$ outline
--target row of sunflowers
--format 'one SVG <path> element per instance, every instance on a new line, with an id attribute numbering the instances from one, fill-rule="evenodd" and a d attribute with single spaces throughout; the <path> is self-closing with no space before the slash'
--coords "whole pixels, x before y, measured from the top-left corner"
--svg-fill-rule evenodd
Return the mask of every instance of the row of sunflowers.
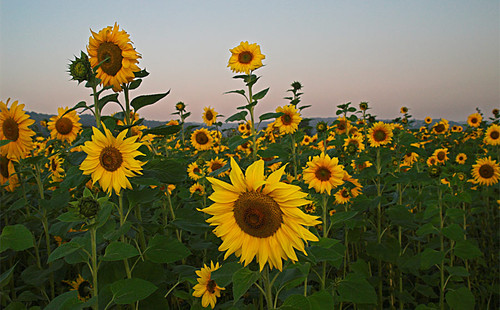
<path id="1" fill-rule="evenodd" d="M 1 212 L 0 259 L 0 304 L 7 309 L 201 309 L 207 307 L 225 309 L 491 309 L 499 307 L 499 239 L 498 232 L 500 196 L 500 110 L 494 109 L 488 119 L 479 109 L 460 125 L 427 117 L 423 126 L 417 129 L 407 107 L 401 107 L 401 117 L 384 123 L 371 114 L 368 102 L 338 104 L 334 123 L 319 121 L 313 126 L 302 114 L 302 83 L 295 81 L 286 92 L 288 103 L 271 112 L 255 116 L 255 107 L 270 89 L 254 91 L 260 77 L 255 74 L 265 58 L 257 44 L 244 42 L 232 49 L 228 65 L 245 88 L 226 92 L 239 95 L 243 103 L 225 122 L 236 124 L 228 129 L 221 129 L 223 116 L 210 106 L 203 110 L 203 126 L 187 126 L 186 120 L 190 115 L 186 104 L 178 101 L 173 108 L 175 118 L 154 129 L 143 125 L 138 111 L 165 98 L 169 92 L 132 97 L 130 91 L 138 88 L 149 73 L 138 66 L 141 56 L 133 47 L 129 35 L 116 24 L 91 34 L 86 51 L 69 64 L 69 75 L 91 91 L 93 103 L 79 102 L 73 107 L 60 107 L 57 114 L 41 124 L 47 136 L 17 101 L 0 101 L 0 208 Z M 90 129 L 81 125 L 78 113 L 91 112 L 97 122 Z M 123 111 L 112 115 L 100 114 L 106 104 L 118 104 Z"/>

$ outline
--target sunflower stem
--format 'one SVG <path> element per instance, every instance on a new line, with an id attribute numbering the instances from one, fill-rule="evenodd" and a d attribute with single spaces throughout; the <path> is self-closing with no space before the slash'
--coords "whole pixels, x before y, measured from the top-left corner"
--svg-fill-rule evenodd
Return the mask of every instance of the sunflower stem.
<path id="1" fill-rule="evenodd" d="M 92 253 L 91 262 L 92 266 L 91 270 L 93 281 L 93 297 L 95 298 L 95 302 L 92 306 L 93 309 L 98 309 L 98 275 L 97 252 L 97 248 L 96 233 L 97 227 L 93 224 L 90 228 L 91 244 L 91 249 Z M 96 220 L 92 220 L 92 225 L 93 223 Z"/>
<path id="2" fill-rule="evenodd" d="M 328 196 L 324 193 L 322 196 L 322 208 L 323 234 L 323 238 L 327 238 L 328 237 L 327 224 L 327 208 Z M 326 285 L 326 276 L 327 262 L 325 261 L 323 262 L 322 271 L 322 279 L 321 286 L 322 290 L 324 290 Z"/>
<path id="3" fill-rule="evenodd" d="M 94 102 L 94 113 L 96 121 L 96 127 L 99 129 L 101 129 L 101 111 L 100 111 L 98 95 L 97 90 L 97 85 L 94 83 L 92 83 L 93 96 Z"/>
<path id="4" fill-rule="evenodd" d="M 267 264 L 264 269 L 263 275 L 265 293 L 265 297 L 268 310 L 273 310 L 274 308 L 273 304 L 272 289 L 272 285 L 270 279 L 269 271 L 269 267 Z"/>
<path id="5" fill-rule="evenodd" d="M 123 86 L 125 101 L 125 116 L 126 126 L 130 126 L 131 125 L 130 110 L 129 90 L 129 89 L 127 84 L 124 84 Z M 130 136 L 131 134 L 131 130 L 130 130 L 127 132 L 127 136 Z"/>
<path id="6" fill-rule="evenodd" d="M 123 196 L 121 194 L 123 194 L 122 192 L 120 195 L 118 195 L 119 205 L 120 225 L 121 228 L 125 223 L 126 220 L 125 219 L 123 213 Z M 129 279 L 132 277 L 130 268 L 127 257 L 124 259 L 123 260 L 125 269 L 128 280 Z M 126 243 L 126 239 L 124 233 L 120 238 L 123 243 Z"/>
<path id="7" fill-rule="evenodd" d="M 254 109 L 253 100 L 252 85 L 254 84 L 249 84 L 248 87 L 249 94 L 248 99 L 249 106 L 249 111 L 251 119 L 251 125 L 252 147 L 252 155 L 253 161 L 257 161 L 257 157 L 256 136 L 255 122 L 254 113 Z M 250 73 L 247 78 L 248 81 L 250 81 L 252 74 Z"/>
<path id="8" fill-rule="evenodd" d="M 292 144 L 292 151 L 293 165 L 294 177 L 296 180 L 297 176 L 297 163 L 296 152 L 296 148 L 295 144 L 296 144 L 294 135 L 292 132 L 291 136 Z"/>
<path id="9" fill-rule="evenodd" d="M 443 207 L 442 196 L 442 192 L 440 187 L 438 184 L 438 202 L 440 213 L 439 212 L 440 218 L 440 251 L 445 254 L 444 247 L 444 236 L 442 230 L 443 232 L 444 222 Z M 441 262 L 440 267 L 440 309 L 442 310 L 446 307 L 444 305 L 445 301 L 444 298 L 445 298 L 444 294 L 445 288 L 444 264 L 444 258 Z"/>

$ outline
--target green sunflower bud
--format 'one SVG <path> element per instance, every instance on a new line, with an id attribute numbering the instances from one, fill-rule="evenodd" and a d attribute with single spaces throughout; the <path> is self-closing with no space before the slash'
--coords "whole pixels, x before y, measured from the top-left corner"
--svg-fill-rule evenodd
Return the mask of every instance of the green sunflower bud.
<path id="1" fill-rule="evenodd" d="M 89 80 L 90 77 L 92 72 L 91 66 L 87 55 L 83 52 L 81 52 L 81 57 L 79 58 L 78 59 L 75 55 L 75 60 L 70 62 L 69 67 L 69 73 L 73 80 L 77 80 L 80 84 L 81 82 Z"/>
<path id="2" fill-rule="evenodd" d="M 364 111 L 368 109 L 368 102 L 362 102 L 359 104 L 360 110 Z"/>
<path id="3" fill-rule="evenodd" d="M 316 124 L 316 131 L 319 133 L 325 132 L 326 131 L 328 127 L 326 123 L 327 122 L 321 121 Z"/>
<path id="4" fill-rule="evenodd" d="M 184 111 L 185 109 L 185 105 L 184 103 L 180 101 L 180 103 L 179 101 L 176 105 L 176 110 L 180 111 Z"/>
<path id="5" fill-rule="evenodd" d="M 438 178 L 440 176 L 441 172 L 441 168 L 438 166 L 434 166 L 430 167 L 430 168 L 428 172 L 430 177 L 434 178 Z"/>
<path id="6" fill-rule="evenodd" d="M 302 86 L 300 82 L 296 81 L 294 81 L 291 85 L 293 89 L 294 90 L 296 91 L 301 90 Z"/>
<path id="7" fill-rule="evenodd" d="M 94 218 L 97 214 L 99 210 L 100 206 L 99 207 L 99 202 L 92 197 L 93 196 L 89 196 L 87 197 L 82 197 L 78 202 L 77 209 L 78 211 L 81 216 L 89 219 Z"/>

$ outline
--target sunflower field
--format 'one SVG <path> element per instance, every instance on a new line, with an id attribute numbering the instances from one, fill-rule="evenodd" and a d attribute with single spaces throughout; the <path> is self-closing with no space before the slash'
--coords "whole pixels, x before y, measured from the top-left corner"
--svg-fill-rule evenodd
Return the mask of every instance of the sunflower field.
<path id="1" fill-rule="evenodd" d="M 255 116 L 254 109 L 270 88 L 260 87 L 256 71 L 265 59 L 258 44 L 245 42 L 230 50 L 228 65 L 243 88 L 226 92 L 242 101 L 232 116 L 224 117 L 213 107 L 204 107 L 202 126 L 188 126 L 186 120 L 191 114 L 183 101 L 172 104 L 173 119 L 159 127 L 147 128 L 139 110 L 167 98 L 169 92 L 134 97 L 131 91 L 138 88 L 150 73 L 139 67 L 140 54 L 134 48 L 127 33 L 116 24 L 91 34 L 86 50 L 68 64 L 70 77 L 89 90 L 94 102 L 81 101 L 72 107 L 60 107 L 56 115 L 39 125 L 25 112 L 25 105 L 14 100 L 0 101 L 0 280 L 2 309 L 311 309 L 498 309 L 500 305 L 499 266 L 500 150 L 500 114 L 498 108 L 486 114 L 477 109 L 460 125 L 427 117 L 423 126 L 417 129 L 407 107 L 401 107 L 401 116 L 390 122 L 378 120 L 367 102 L 341 104 L 336 107 L 336 120 L 330 123 L 303 118 L 302 85 L 295 80 L 284 94 L 286 103 L 273 111 Z M 96 118 L 94 127 L 81 126 L 79 114 L 89 111 Z M 123 111 L 112 115 L 101 114 L 104 105 L 117 104 Z M 223 129 L 223 122 L 233 125 Z"/>

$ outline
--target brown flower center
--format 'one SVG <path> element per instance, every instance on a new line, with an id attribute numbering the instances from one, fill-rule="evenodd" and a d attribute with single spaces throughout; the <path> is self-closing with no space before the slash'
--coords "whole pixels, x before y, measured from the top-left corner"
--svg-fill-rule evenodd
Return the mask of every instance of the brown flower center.
<path id="1" fill-rule="evenodd" d="M 331 176 L 331 172 L 328 168 L 324 167 L 321 167 L 315 171 L 315 177 L 321 181 L 327 181 L 329 180 Z"/>
<path id="2" fill-rule="evenodd" d="M 248 51 L 243 51 L 245 52 L 239 53 L 238 58 L 238 62 L 243 64 L 247 64 L 251 62 L 253 58 L 253 54 L 252 53 Z"/>
<path id="3" fill-rule="evenodd" d="M 440 133 L 444 131 L 445 130 L 445 126 L 443 124 L 439 124 L 435 126 L 434 129 L 436 133 Z"/>
<path id="4" fill-rule="evenodd" d="M 344 198 L 349 198 L 350 196 L 350 194 L 348 190 L 344 189 L 341 191 L 341 196 Z"/>
<path id="5" fill-rule="evenodd" d="M 122 51 L 119 46 L 113 43 L 109 42 L 104 42 L 99 45 L 97 52 L 98 61 L 99 63 L 103 62 L 100 67 L 102 71 L 109 75 L 114 76 L 119 72 L 122 67 L 122 61 L 123 57 L 122 55 Z"/>
<path id="6" fill-rule="evenodd" d="M 444 151 L 440 151 L 437 153 L 437 157 L 439 161 L 443 161 L 444 160 L 446 155 Z"/>
<path id="7" fill-rule="evenodd" d="M 56 171 L 57 167 L 57 163 L 55 159 L 53 158 L 51 161 L 51 167 L 52 171 Z"/>
<path id="8" fill-rule="evenodd" d="M 281 119 L 284 125 L 290 125 L 292 122 L 292 117 L 288 114 L 286 114 L 282 116 Z"/>
<path id="9" fill-rule="evenodd" d="M 72 131 L 73 125 L 72 121 L 68 118 L 64 117 L 61 117 L 56 121 L 55 126 L 57 132 L 63 135 L 67 135 L 68 134 Z"/>
<path id="10" fill-rule="evenodd" d="M 1 156 L 0 159 L 0 173 L 2 176 L 3 177 L 7 179 L 9 178 L 9 174 L 8 169 L 9 159 L 3 156 Z"/>
<path id="11" fill-rule="evenodd" d="M 8 117 L 8 118 L 4 120 L 2 127 L 3 132 L 5 137 L 7 140 L 16 141 L 19 137 L 19 128 L 18 124 L 12 117 Z"/>
<path id="12" fill-rule="evenodd" d="M 123 158 L 121 152 L 113 146 L 109 146 L 104 148 L 101 152 L 100 157 L 100 163 L 102 167 L 106 170 L 110 172 L 112 172 L 120 168 L 123 162 Z"/>
<path id="13" fill-rule="evenodd" d="M 87 281 L 85 280 L 79 284 L 78 289 L 78 294 L 81 298 L 85 300 L 91 296 L 91 291 L 92 291 L 90 283 Z"/>
<path id="14" fill-rule="evenodd" d="M 270 197 L 261 193 L 252 191 L 241 194 L 234 205 L 234 216 L 237 224 L 244 232 L 252 236 L 260 238 L 264 238 L 272 236 L 280 227 L 283 221 L 282 216 L 282 212 L 278 204 Z"/>
<path id="15" fill-rule="evenodd" d="M 494 170 L 492 166 L 488 164 L 483 164 L 479 169 L 479 174 L 482 178 L 487 179 L 492 178 L 494 174 Z"/>
<path id="16" fill-rule="evenodd" d="M 471 117 L 471 122 L 472 124 L 476 124 L 478 121 L 478 119 L 474 117 L 472 119 Z"/>
<path id="17" fill-rule="evenodd" d="M 211 165 L 211 170 L 214 171 L 221 168 L 222 166 L 221 164 L 217 162 L 213 162 Z"/>
<path id="18" fill-rule="evenodd" d="M 204 145 L 208 143 L 209 139 L 205 132 L 198 132 L 195 137 L 196 142 L 201 145 Z"/>
<path id="19" fill-rule="evenodd" d="M 346 123 L 343 121 L 339 122 L 337 125 L 337 129 L 341 131 L 345 130 L 346 128 Z"/>
<path id="20" fill-rule="evenodd" d="M 373 133 L 373 137 L 376 142 L 382 142 L 386 140 L 387 136 L 386 132 L 384 130 L 378 129 L 380 130 L 377 130 Z"/>
<path id="21" fill-rule="evenodd" d="M 499 139 L 500 135 L 500 132 L 496 131 L 492 131 L 490 134 L 490 138 L 494 140 L 495 140 Z"/>
<path id="22" fill-rule="evenodd" d="M 209 109 L 205 114 L 205 118 L 209 121 L 211 121 L 213 119 L 213 115 L 211 111 Z"/>
<path id="23" fill-rule="evenodd" d="M 212 294 L 215 292 L 215 289 L 217 285 L 215 281 L 213 280 L 209 280 L 206 286 L 207 291 Z"/>

